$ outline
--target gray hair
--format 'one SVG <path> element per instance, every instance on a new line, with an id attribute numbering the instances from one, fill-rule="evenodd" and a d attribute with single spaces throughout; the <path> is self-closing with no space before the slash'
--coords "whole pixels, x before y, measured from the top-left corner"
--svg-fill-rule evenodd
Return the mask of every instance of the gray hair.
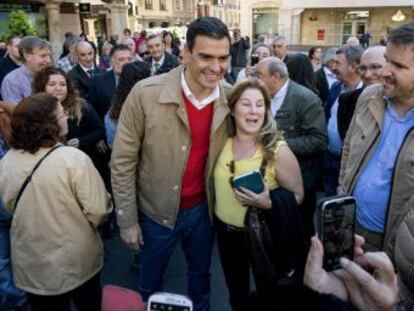
<path id="1" fill-rule="evenodd" d="M 284 41 L 286 44 L 286 37 L 281 35 L 278 35 L 274 37 L 273 36 L 272 43 L 280 42 L 278 41 Z"/>
<path id="2" fill-rule="evenodd" d="M 269 53 L 271 53 L 271 49 L 268 45 L 261 43 L 260 43 L 256 45 L 252 48 L 252 52 L 251 53 L 252 55 L 255 54 L 258 48 L 263 47 L 267 48 L 269 51 Z"/>
<path id="3" fill-rule="evenodd" d="M 360 63 L 360 59 L 363 52 L 364 51 L 362 47 L 358 46 L 342 46 L 337 50 L 336 54 L 343 54 L 348 63 L 354 66 L 356 66 Z"/>
<path id="4" fill-rule="evenodd" d="M 329 61 L 333 60 L 335 57 L 336 53 L 338 49 L 337 47 L 332 47 L 326 50 L 325 51 L 323 55 L 322 62 L 325 65 L 327 65 Z"/>
<path id="5" fill-rule="evenodd" d="M 25 36 L 20 42 L 18 46 L 18 51 L 20 56 L 24 63 L 25 61 L 24 54 L 29 53 L 29 54 L 33 53 L 36 49 L 46 49 L 50 50 L 50 46 L 48 42 L 48 41 L 37 36 Z"/>
<path id="6" fill-rule="evenodd" d="M 64 44 L 65 48 L 69 49 L 71 47 L 75 45 L 80 41 L 82 40 L 78 37 L 76 36 L 70 36 L 65 39 Z"/>
<path id="7" fill-rule="evenodd" d="M 281 77 L 281 78 L 285 79 L 289 78 L 289 75 L 287 67 L 283 61 L 276 57 L 268 57 L 263 60 L 263 61 L 267 67 L 269 75 L 272 76 L 276 74 L 277 72 Z"/>

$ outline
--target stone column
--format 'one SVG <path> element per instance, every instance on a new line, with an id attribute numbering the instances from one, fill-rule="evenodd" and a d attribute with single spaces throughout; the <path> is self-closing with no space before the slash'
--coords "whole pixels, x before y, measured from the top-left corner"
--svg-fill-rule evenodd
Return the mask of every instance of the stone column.
<path id="1" fill-rule="evenodd" d="M 123 29 L 128 28 L 128 5 L 121 3 L 113 3 L 106 6 L 110 9 L 111 13 L 111 31 L 110 35 L 115 34 L 116 34 L 121 38 L 123 33 Z"/>
<path id="2" fill-rule="evenodd" d="M 51 45 L 52 51 L 52 55 L 55 61 L 58 60 L 62 50 L 63 39 L 61 34 L 59 22 L 60 22 L 60 1 L 52 0 L 45 0 L 45 6 L 47 14 L 48 24 L 48 31 L 49 41 Z"/>

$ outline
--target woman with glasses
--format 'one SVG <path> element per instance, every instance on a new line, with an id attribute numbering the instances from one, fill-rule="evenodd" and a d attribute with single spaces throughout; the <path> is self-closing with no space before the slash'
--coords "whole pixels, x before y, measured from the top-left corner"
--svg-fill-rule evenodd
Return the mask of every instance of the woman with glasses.
<path id="1" fill-rule="evenodd" d="M 101 301 L 100 271 L 103 265 L 103 247 L 96 228 L 102 223 L 111 209 L 111 202 L 101 178 L 87 155 L 75 148 L 67 147 L 60 144 L 68 131 L 67 115 L 56 97 L 49 94 L 41 93 L 26 98 L 16 106 L 11 121 L 12 132 L 9 151 L 0 162 L 0 197 L 6 209 L 13 217 L 11 228 L 11 250 L 14 278 L 17 286 L 27 292 L 30 305 L 34 311 L 47 311 L 51 310 L 70 311 L 72 300 L 79 311 L 101 311 Z"/>
<path id="2" fill-rule="evenodd" d="M 272 210 L 272 201 L 268 191 L 278 188 L 285 188 L 291 193 L 295 203 L 300 204 L 303 198 L 303 191 L 301 174 L 298 162 L 278 131 L 271 113 L 271 100 L 263 83 L 256 79 L 246 79 L 235 86 L 229 98 L 230 118 L 230 124 L 229 137 L 217 161 L 214 171 L 214 182 L 216 197 L 216 204 L 214 209 L 219 251 L 223 269 L 230 296 L 230 303 L 234 311 L 242 310 L 249 295 L 251 263 L 249 259 L 250 255 L 247 250 L 247 245 L 245 227 L 245 217 L 249 206 L 264 211 Z M 232 182 L 234 178 L 255 170 L 260 170 L 265 185 L 262 193 L 257 194 L 245 188 L 234 188 Z M 256 288 L 260 291 L 266 290 L 268 282 L 255 275 Z"/>

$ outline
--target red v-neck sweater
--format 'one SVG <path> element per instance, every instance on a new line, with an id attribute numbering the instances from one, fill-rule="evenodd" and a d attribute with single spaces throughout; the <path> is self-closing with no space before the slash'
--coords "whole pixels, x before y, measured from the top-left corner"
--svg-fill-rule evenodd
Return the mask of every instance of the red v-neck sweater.
<path id="1" fill-rule="evenodd" d="M 206 200 L 206 188 L 205 181 L 206 167 L 208 156 L 210 137 L 211 126 L 213 114 L 213 104 L 211 103 L 200 110 L 195 107 L 185 95 L 183 91 L 183 96 L 188 118 L 191 135 L 191 146 L 188 157 L 187 164 L 184 173 L 181 190 L 180 209 L 187 209 L 203 202 Z"/>

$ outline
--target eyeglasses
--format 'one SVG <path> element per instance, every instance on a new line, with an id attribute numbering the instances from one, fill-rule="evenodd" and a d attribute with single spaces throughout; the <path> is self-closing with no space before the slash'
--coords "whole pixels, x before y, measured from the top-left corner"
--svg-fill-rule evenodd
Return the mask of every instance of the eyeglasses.
<path id="1" fill-rule="evenodd" d="M 67 112 L 64 111 L 62 114 L 63 115 L 58 116 L 57 119 L 66 118 L 69 116 Z"/>
<path id="2" fill-rule="evenodd" d="M 379 71 L 383 66 L 379 64 L 374 64 L 367 66 L 362 64 L 358 66 L 358 70 L 360 74 L 362 74 L 366 73 L 367 70 L 369 70 L 373 73 Z"/>

